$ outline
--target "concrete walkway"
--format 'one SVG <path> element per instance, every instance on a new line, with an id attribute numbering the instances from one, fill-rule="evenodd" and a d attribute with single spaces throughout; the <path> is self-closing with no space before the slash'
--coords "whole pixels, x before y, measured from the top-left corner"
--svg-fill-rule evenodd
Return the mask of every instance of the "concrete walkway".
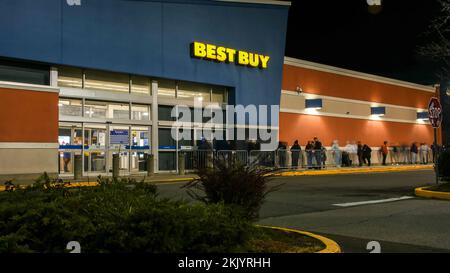
<path id="1" fill-rule="evenodd" d="M 277 177 L 281 176 L 285 177 L 290 176 L 306 176 L 329 175 L 350 174 L 367 173 L 392 172 L 422 170 L 429 170 L 433 168 L 433 165 L 389 165 L 387 166 L 355 167 L 349 167 L 341 168 L 331 167 L 319 170 L 308 170 L 302 169 L 296 170 L 288 169 L 276 171 L 273 175 Z M 151 176 L 133 175 L 128 177 L 134 178 L 138 181 L 143 181 L 153 183 L 165 183 L 184 182 L 191 181 L 199 177 L 195 173 L 190 173 L 183 175 L 179 175 L 175 173 L 159 173 Z M 93 176 L 87 176 L 77 180 L 70 177 L 61 177 L 64 182 L 70 182 L 74 185 L 93 185 L 97 180 L 97 175 Z M 21 181 L 15 185 L 29 185 L 33 183 L 33 179 L 28 181 Z M 6 188 L 2 185 L 0 185 L 0 191 L 2 191 Z"/>

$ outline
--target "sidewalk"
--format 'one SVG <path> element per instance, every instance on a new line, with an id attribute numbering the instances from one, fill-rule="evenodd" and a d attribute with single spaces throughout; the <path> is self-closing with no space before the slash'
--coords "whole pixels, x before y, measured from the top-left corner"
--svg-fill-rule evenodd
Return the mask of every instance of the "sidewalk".
<path id="1" fill-rule="evenodd" d="M 344 167 L 340 168 L 332 167 L 324 169 L 318 170 L 286 170 L 275 174 L 275 176 L 302 176 L 325 175 L 352 174 L 365 173 L 388 172 L 408 171 L 417 170 L 433 170 L 433 164 L 428 164 L 426 165 L 396 165 L 378 166 L 365 167 L 367 166 L 359 167 Z"/>
<path id="2" fill-rule="evenodd" d="M 327 167 L 326 169 L 316 170 L 301 169 L 297 170 L 287 169 L 283 169 L 275 171 L 274 176 L 304 176 L 325 175 L 329 175 L 366 173 L 387 172 L 407 171 L 416 170 L 429 170 L 433 169 L 433 165 L 430 164 L 426 165 L 394 165 L 382 166 L 360 167 L 344 167 L 340 168 L 332 167 Z M 159 173 L 149 177 L 145 177 L 145 182 L 161 183 L 180 182 L 188 182 L 199 177 L 193 173 L 184 175 L 180 175 L 173 173 Z M 98 177 L 88 177 L 77 182 L 89 182 L 87 181 L 95 182 Z M 130 176 L 130 177 L 142 182 L 143 176 Z M 62 179 L 65 181 L 74 181 L 70 179 Z"/>
<path id="3" fill-rule="evenodd" d="M 158 183 L 165 183 L 176 182 L 191 181 L 198 177 L 198 176 L 192 173 L 191 174 L 179 175 L 175 173 L 159 173 L 151 176 L 147 176 L 137 175 L 125 176 L 127 177 L 136 179 L 136 181 L 140 182 L 144 180 L 145 182 Z M 77 183 L 75 182 L 96 182 L 98 176 L 90 176 L 88 177 L 84 177 L 81 179 L 76 181 L 71 178 L 62 178 L 63 180 L 64 181 Z M 103 176 L 106 177 L 110 177 L 111 179 L 111 176 Z"/>
<path id="4" fill-rule="evenodd" d="M 368 173 L 389 172 L 408 171 L 419 170 L 433 170 L 433 165 L 429 164 L 427 165 L 402 165 L 359 167 L 350 167 L 340 168 L 332 167 L 320 170 L 296 170 L 288 169 L 276 171 L 273 175 L 277 177 L 304 176 L 330 175 L 351 174 L 361 174 Z M 129 177 L 134 178 L 138 181 L 142 181 L 145 177 L 145 182 L 161 184 L 167 183 L 186 182 L 196 179 L 198 176 L 192 173 L 192 174 L 179 175 L 174 173 L 162 173 L 151 176 L 131 176 Z M 84 177 L 81 179 L 76 181 L 70 178 L 62 178 L 64 182 L 70 182 L 70 187 L 87 186 L 96 186 L 97 176 L 91 176 L 89 177 Z M 21 186 L 32 184 L 32 180 L 28 183 L 20 183 Z M 4 191 L 5 187 L 0 184 L 0 191 Z"/>

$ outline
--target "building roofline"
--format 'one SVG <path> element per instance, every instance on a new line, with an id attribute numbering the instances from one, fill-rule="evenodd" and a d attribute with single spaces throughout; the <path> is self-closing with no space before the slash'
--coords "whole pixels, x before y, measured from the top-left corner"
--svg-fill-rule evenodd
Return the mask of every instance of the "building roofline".
<path id="1" fill-rule="evenodd" d="M 240 3 L 259 4 L 276 5 L 287 6 L 291 6 L 291 2 L 289 1 L 284 1 L 266 0 L 217 0 L 215 1 L 224 2 L 235 2 Z"/>
<path id="2" fill-rule="evenodd" d="M 394 79 L 375 75 L 341 68 L 307 61 L 286 56 L 284 59 L 284 64 L 289 65 L 320 71 L 352 77 L 372 81 L 394 85 L 408 88 L 417 89 L 423 91 L 435 93 L 435 87 L 404 81 Z"/>

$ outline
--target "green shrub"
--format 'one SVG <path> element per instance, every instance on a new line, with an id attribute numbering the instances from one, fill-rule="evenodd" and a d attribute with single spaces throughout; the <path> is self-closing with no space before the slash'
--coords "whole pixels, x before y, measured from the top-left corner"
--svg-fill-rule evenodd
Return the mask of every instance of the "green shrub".
<path id="1" fill-rule="evenodd" d="M 438 167 L 439 175 L 443 181 L 450 181 L 450 150 L 444 150 L 439 153 L 438 160 Z"/>
<path id="2" fill-rule="evenodd" d="M 0 193 L 0 253 L 21 252 L 56 253 L 66 252 L 66 244 L 71 241 L 80 241 L 82 253 L 110 253 L 149 252 L 153 253 L 216 252 L 237 252 L 245 243 L 249 235 L 250 223 L 244 219 L 239 211 L 222 204 L 205 205 L 201 204 L 190 205 L 184 202 L 158 198 L 155 186 L 126 179 L 113 180 L 99 177 L 100 187 L 74 188 L 69 189 L 62 187 L 35 185 L 26 189 Z"/>
<path id="3" fill-rule="evenodd" d="M 188 189 L 188 194 L 193 198 L 207 204 L 222 203 L 239 208 L 244 212 L 246 218 L 250 220 L 256 220 L 259 216 L 259 211 L 268 194 L 279 189 L 282 185 L 268 186 L 271 179 L 271 170 L 260 168 L 255 164 L 246 165 L 237 160 L 215 159 L 213 168 L 202 168 L 197 171 L 199 178 L 188 183 L 184 187 Z"/>

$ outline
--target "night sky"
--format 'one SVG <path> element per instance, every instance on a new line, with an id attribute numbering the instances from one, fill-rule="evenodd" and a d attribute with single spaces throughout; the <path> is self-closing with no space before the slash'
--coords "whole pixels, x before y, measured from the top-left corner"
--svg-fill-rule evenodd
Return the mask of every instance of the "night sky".
<path id="1" fill-rule="evenodd" d="M 439 11 L 439 4 L 434 0 L 383 0 L 382 5 L 382 10 L 376 14 L 369 12 L 367 0 L 294 0 L 290 9 L 287 35 L 286 56 L 359 71 L 428 85 L 436 83 L 435 63 L 417 53 L 418 46 L 425 44 L 428 38 L 424 35 L 431 21 Z"/>

